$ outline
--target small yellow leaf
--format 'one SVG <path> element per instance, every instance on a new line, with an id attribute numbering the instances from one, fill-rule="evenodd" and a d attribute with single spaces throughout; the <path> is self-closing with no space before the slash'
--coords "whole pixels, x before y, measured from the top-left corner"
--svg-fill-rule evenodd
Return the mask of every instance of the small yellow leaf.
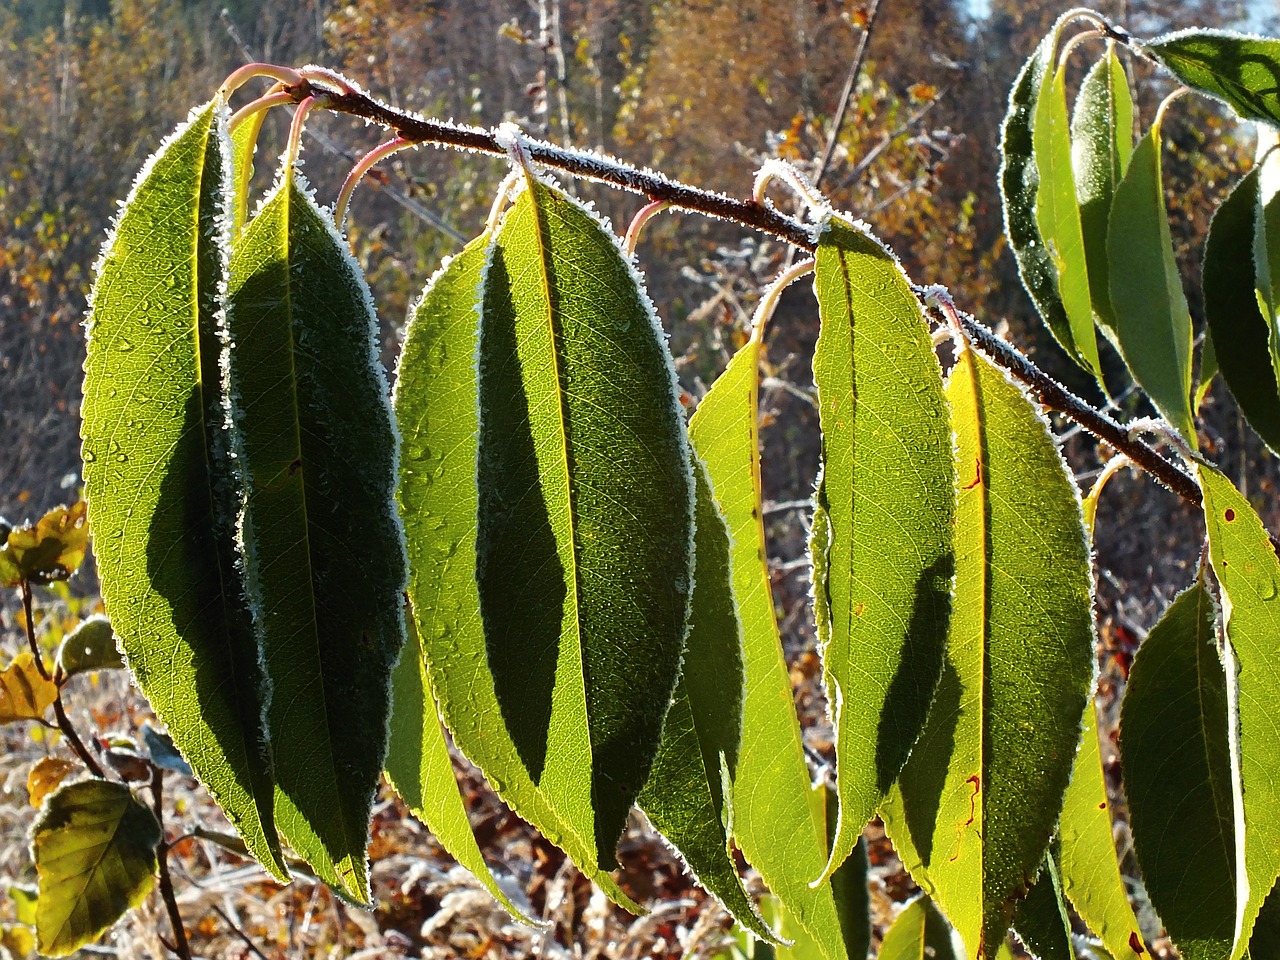
<path id="1" fill-rule="evenodd" d="M 5 670 L 0 671 L 0 724 L 24 720 L 39 719 L 53 702 L 57 695 L 57 686 L 50 680 L 45 678 L 38 668 L 30 651 L 21 653 Z"/>
<path id="2" fill-rule="evenodd" d="M 59 785 L 77 765 L 71 761 L 63 758 L 47 756 L 36 763 L 29 774 L 27 784 L 30 802 L 32 806 L 39 808 L 45 796 Z"/>

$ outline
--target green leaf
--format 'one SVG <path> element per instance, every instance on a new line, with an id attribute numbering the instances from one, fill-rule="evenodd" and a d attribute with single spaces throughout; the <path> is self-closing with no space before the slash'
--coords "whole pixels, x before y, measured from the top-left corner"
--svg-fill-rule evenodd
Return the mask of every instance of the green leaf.
<path id="1" fill-rule="evenodd" d="M 1033 149 L 1039 177 L 1035 201 L 1036 222 L 1047 252 L 1055 268 L 1059 297 L 1071 330 L 1072 358 L 1101 381 L 1101 369 L 1098 353 L 1091 293 L 1096 284 L 1089 275 L 1082 221 L 1082 212 L 1078 202 L 1066 98 L 1065 64 L 1057 68 L 1043 85 L 1036 102 L 1033 126 Z"/>
<path id="2" fill-rule="evenodd" d="M 253 163 L 259 133 L 267 112 L 261 111 L 241 122 L 231 133 L 232 182 L 229 207 L 232 220 L 230 233 L 233 238 L 239 237 L 248 218 L 248 207 L 249 191 L 254 171 Z"/>
<path id="3" fill-rule="evenodd" d="M 478 385 L 475 361 L 479 338 L 481 283 L 494 249 L 489 234 L 473 241 L 433 277 L 411 315 L 400 359 L 393 402 L 402 440 L 398 495 L 410 560 L 409 593 L 428 672 L 444 719 L 459 749 L 482 770 L 506 804 L 565 849 L 572 861 L 616 903 L 636 913 L 640 910 L 597 865 L 590 833 L 573 828 L 551 805 L 530 778 L 503 721 L 488 666 L 475 573 L 478 502 L 476 468 L 479 427 Z"/>
<path id="4" fill-rule="evenodd" d="M 1238 775 L 1229 779 L 1234 792 L 1237 885 L 1235 934 L 1231 960 L 1238 960 L 1247 950 L 1249 935 L 1260 909 L 1280 873 L 1280 786 L 1274 773 L 1280 766 L 1280 717 L 1273 702 L 1280 687 L 1280 656 L 1274 639 L 1280 634 L 1280 562 L 1265 527 L 1247 501 L 1219 471 L 1200 463 L 1198 471 L 1203 494 L 1211 564 L 1221 587 L 1226 640 L 1224 651 L 1232 758 L 1238 758 Z"/>
<path id="5" fill-rule="evenodd" d="M 829 882 L 837 913 L 846 957 L 864 959 L 870 952 L 872 932 L 870 911 L 871 903 L 868 882 L 869 864 L 865 840 L 860 839 L 853 851 L 831 877 Z M 821 942 L 800 925 L 785 907 L 775 901 L 777 926 L 784 936 L 795 941 L 776 950 L 779 960 L 822 960 L 827 956 Z M 835 791 L 818 782 L 809 791 L 809 803 L 815 817 L 825 822 L 828 836 L 834 838 L 838 807 Z"/>
<path id="6" fill-rule="evenodd" d="M 1133 150 L 1133 107 L 1127 76 L 1113 46 L 1109 45 L 1107 52 L 1090 70 L 1081 84 L 1071 119 L 1072 162 L 1093 312 L 1096 322 L 1109 331 L 1114 330 L 1114 315 L 1111 302 L 1106 241 L 1109 215 L 1115 188 L 1126 172 Z"/>
<path id="7" fill-rule="evenodd" d="M 1160 129 L 1158 120 L 1137 145 L 1127 171 L 1116 188 L 1109 220 L 1107 245 L 1111 296 L 1115 317 L 1116 343 L 1135 380 L 1174 429 L 1194 446 L 1197 440 L 1190 404 L 1192 344 L 1192 325 L 1175 258 L 1163 192 L 1161 173 Z"/>
<path id="8" fill-rule="evenodd" d="M 1093 678 L 1092 588 L 1089 552 L 1078 495 L 1047 426 L 1027 397 L 989 361 L 968 349 L 959 358 L 946 388 L 957 436 L 959 497 L 956 526 L 956 604 L 943 676 L 925 730 L 881 814 L 905 867 L 959 929 L 971 957 L 992 957 L 1003 940 L 1017 901 L 1025 894 L 1043 858 L 1063 800 Z"/>
<path id="9" fill-rule="evenodd" d="M 820 648 L 835 728 L 840 815 L 824 879 L 845 859 L 901 769 L 924 724 L 940 673 L 949 615 L 953 559 L 951 539 L 955 502 L 950 423 L 939 369 L 921 309 L 899 264 L 877 240 L 850 224 L 833 218 L 822 234 L 817 254 L 815 287 L 821 323 L 813 364 L 821 419 L 823 467 L 816 499 L 822 508 L 814 527 L 826 540 L 812 550 Z"/>
<path id="10" fill-rule="evenodd" d="M 744 854 L 801 929 L 817 942 L 827 960 L 839 960 L 847 954 L 830 884 L 812 888 L 808 882 L 821 874 L 828 859 L 824 808 L 810 804 L 810 778 L 777 625 L 767 569 L 759 484 L 758 397 L 761 344 L 758 331 L 736 354 L 698 406 L 688 428 L 695 450 L 706 466 L 708 478 L 730 532 L 732 584 L 742 628 L 745 677 L 742 742 L 732 794 L 734 816 L 733 833 Z"/>
<path id="11" fill-rule="evenodd" d="M 1276 81 L 1280 71 L 1280 40 L 1246 35 L 1217 30 L 1196 28 L 1168 34 L 1138 45 L 1140 51 L 1153 57 L 1184 84 L 1228 104 L 1242 119 L 1280 124 L 1280 84 Z"/>
<path id="12" fill-rule="evenodd" d="M 31 583 L 44 584 L 67 579 L 83 560 L 88 547 L 89 529 L 86 520 L 86 503 L 80 502 L 70 507 L 56 507 L 44 515 L 37 523 L 9 529 L 6 534 L 6 541 L 0 549 L 0 585 L 17 586 L 24 579 Z"/>
<path id="13" fill-rule="evenodd" d="M 1176 598 L 1142 643 L 1133 662 L 1122 706 L 1119 743 L 1134 846 L 1149 899 L 1186 960 L 1225 958 L 1231 949 L 1236 911 L 1235 846 L 1231 789 L 1232 767 L 1228 749 L 1226 680 L 1217 650 L 1215 605 L 1202 579 Z"/>
<path id="14" fill-rule="evenodd" d="M 532 925 L 538 923 L 519 909 L 499 887 L 478 846 L 455 777 L 453 764 L 438 715 L 417 632 L 410 616 L 408 623 L 408 640 L 393 673 L 391 734 L 386 762 L 387 777 L 410 810 L 434 835 L 454 859 L 472 873 L 499 903 L 521 922 Z"/>
<path id="15" fill-rule="evenodd" d="M 162 838 L 161 826 L 150 809 L 138 801 L 125 784 L 93 779 L 68 784 L 51 793 L 32 829 L 32 849 L 38 876 L 39 897 L 36 916 L 38 949 L 46 956 L 66 956 L 98 938 L 128 910 L 140 904 L 152 888 L 157 867 L 157 846 Z"/>
<path id="16" fill-rule="evenodd" d="M 930 899 L 922 894 L 909 902 L 894 920 L 892 925 L 885 934 L 878 956 L 879 960 L 964 960 L 965 954 L 963 943 Z"/>
<path id="17" fill-rule="evenodd" d="M 210 104 L 196 110 L 164 144 L 141 173 L 100 261 L 89 315 L 82 426 L 84 473 L 102 595 L 119 643 L 142 690 L 209 791 L 245 839 L 248 849 L 278 879 L 287 879 L 273 822 L 271 777 L 263 746 L 261 669 L 250 614 L 236 565 L 235 528 L 238 501 L 220 367 L 226 332 L 222 310 L 227 238 L 223 216 L 227 176 L 226 107 Z"/>
<path id="18" fill-rule="evenodd" d="M 1257 918 L 1249 943 L 1249 960 L 1280 960 L 1280 895 L 1275 888 L 1265 901 Z"/>
<path id="19" fill-rule="evenodd" d="M 683 678 L 677 687 L 664 728 L 662 741 L 647 784 L 637 800 L 654 828 L 674 846 L 699 883 L 712 894 L 739 924 L 761 939 L 773 943 L 781 942 L 764 922 L 745 890 L 735 867 L 720 809 L 712 792 L 720 794 L 720 766 L 709 767 L 705 764 L 694 714 Z"/>
<path id="20" fill-rule="evenodd" d="M 557 189 L 527 176 L 525 188 L 500 226 L 485 283 L 479 364 L 480 391 L 479 498 L 476 571 L 489 668 L 502 717 L 530 778 L 567 823 L 574 827 L 602 870 L 616 867 L 615 848 L 632 805 L 648 778 L 679 671 L 692 583 L 694 483 L 672 362 L 658 320 L 617 240 L 595 215 Z"/>
<path id="21" fill-rule="evenodd" d="M 1202 272 L 1205 316 L 1221 375 L 1251 427 L 1273 452 L 1280 451 L 1280 398 L 1269 346 L 1268 322 L 1255 295 L 1254 236 L 1259 201 L 1257 167 L 1238 182 L 1213 216 L 1205 247 Z"/>
<path id="22" fill-rule="evenodd" d="M 1046 856 L 1041 872 L 1026 897 L 1016 907 L 1015 932 L 1023 944 L 1040 960 L 1075 960 L 1076 955 L 1071 938 L 1071 924 L 1064 899 L 1062 881 L 1052 848 Z"/>
<path id="23" fill-rule="evenodd" d="M 230 266 L 231 397 L 246 495 L 242 524 L 246 579 L 258 629 L 270 695 L 265 713 L 277 786 L 275 811 L 282 834 L 324 880 L 361 903 L 369 900 L 366 853 L 372 804 L 386 753 L 390 674 L 404 640 L 402 611 L 405 564 L 403 538 L 393 501 L 397 441 L 375 340 L 376 320 L 362 275 L 329 219 L 286 169 L 269 198 L 234 245 Z"/>
<path id="24" fill-rule="evenodd" d="M 736 869 L 725 825 L 733 820 L 723 783 L 731 783 L 740 745 L 743 687 L 742 641 L 730 583 L 730 544 L 725 522 L 714 501 L 704 466 L 694 459 L 696 485 L 695 580 L 681 677 L 665 722 L 659 752 L 638 803 L 654 827 L 674 846 L 697 879 L 734 917 L 739 924 L 763 940 L 778 943 L 747 894 Z"/>
<path id="25" fill-rule="evenodd" d="M 110 622 L 105 616 L 95 615 L 85 620 L 65 637 L 58 651 L 57 660 L 65 676 L 70 677 L 79 673 L 124 668 L 125 664 L 116 644 L 116 639 Z"/>
<path id="26" fill-rule="evenodd" d="M 1002 125 L 1000 183 L 1006 237 L 1015 256 L 1023 284 L 1050 331 L 1067 353 L 1078 362 L 1079 350 L 1074 340 L 1072 323 L 1068 318 L 1058 287 L 1058 271 L 1051 252 L 1040 231 L 1036 214 L 1041 178 L 1036 142 L 1037 105 L 1053 80 L 1055 52 L 1064 20 L 1060 18 L 1037 46 L 1020 71 L 1011 90 L 1008 109 Z"/>
<path id="27" fill-rule="evenodd" d="M 1114 960 L 1137 960 L 1138 955 L 1131 944 L 1142 944 L 1140 929 L 1129 902 L 1116 851 L 1098 735 L 1096 702 L 1086 709 L 1081 744 L 1065 796 L 1059 827 L 1061 887 L 1063 891 L 1090 929 L 1096 933 Z"/>
<path id="28" fill-rule="evenodd" d="M 1255 160 L 1257 200 L 1254 215 L 1253 259 L 1255 271 L 1255 288 L 1258 304 L 1268 330 L 1268 343 L 1271 356 L 1272 380 L 1280 378 L 1280 134 L 1264 124 L 1258 127 Z"/>

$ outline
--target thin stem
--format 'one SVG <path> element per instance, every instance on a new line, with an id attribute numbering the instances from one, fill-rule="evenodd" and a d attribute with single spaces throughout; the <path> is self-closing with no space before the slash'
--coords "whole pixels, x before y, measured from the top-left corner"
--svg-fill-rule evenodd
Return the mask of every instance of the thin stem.
<path id="1" fill-rule="evenodd" d="M 651 203 L 642 208 L 634 217 L 628 227 L 623 242 L 623 248 L 628 256 L 634 256 L 640 232 L 644 225 L 654 216 L 670 206 L 669 201 L 659 200 Z"/>
<path id="2" fill-rule="evenodd" d="M 163 838 L 158 849 L 158 885 L 167 910 L 169 919 L 175 940 L 172 950 L 183 960 L 192 960 L 190 948 L 182 919 L 178 907 L 167 858 L 172 845 Z M 150 786 L 153 800 L 153 808 L 157 821 L 163 824 L 164 820 L 163 801 L 163 789 L 164 771 L 160 766 L 152 765 L 152 778 Z"/>
<path id="3" fill-rule="evenodd" d="M 657 200 L 666 200 L 671 206 L 730 221 L 786 241 L 812 254 L 818 244 L 810 227 L 769 207 L 704 190 L 599 154 L 564 148 L 522 136 L 519 144 L 533 161 L 566 173 L 607 184 Z M 957 312 L 959 322 L 972 342 L 1038 396 L 1042 405 L 1062 413 L 1089 432 L 1128 457 L 1188 503 L 1200 508 L 1203 499 L 1196 480 L 1142 441 L 1129 437 L 1123 426 L 1063 388 L 1016 349 L 969 315 Z M 356 116 L 392 130 L 404 140 L 506 156 L 510 139 L 480 128 L 415 117 L 375 100 L 360 91 L 345 93 L 338 89 L 314 86 L 306 77 L 303 83 L 289 90 L 298 101 L 314 94 L 323 96 L 323 108 Z M 1119 32 L 1095 16 L 1088 16 L 1112 36 Z M 1115 40 L 1129 42 L 1127 35 L 1120 33 Z"/>
<path id="4" fill-rule="evenodd" d="M 743 224 L 812 251 L 816 244 L 808 227 L 799 221 L 748 200 L 732 198 L 685 184 L 653 171 L 643 170 L 600 154 L 567 148 L 521 135 L 519 145 L 534 162 L 584 178 L 608 184 L 655 200 L 666 199 L 672 206 Z M 296 102 L 313 95 L 324 97 L 321 107 L 371 121 L 414 143 L 440 145 L 500 156 L 509 156 L 510 135 L 503 136 L 492 130 L 412 116 L 360 93 L 349 93 L 317 86 L 305 77 L 303 83 L 289 90 Z"/>
<path id="5" fill-rule="evenodd" d="M 317 102 L 315 97 L 308 97 L 299 102 L 292 121 L 284 161 L 285 170 L 291 170 L 296 164 L 301 148 L 301 136 L 306 117 Z"/>
<path id="6" fill-rule="evenodd" d="M 340 230 L 342 228 L 349 202 L 355 188 L 368 171 L 380 161 L 400 150 L 416 145 L 398 137 L 376 147 L 359 160 L 348 175 L 341 189 L 335 205 L 334 220 Z"/>
<path id="7" fill-rule="evenodd" d="M 850 100 L 863 66 L 872 31 L 881 5 L 881 0 L 875 0 L 867 14 L 867 21 L 862 30 L 859 44 L 844 85 L 831 130 L 813 182 L 814 186 L 818 186 L 829 169 L 847 113 Z"/>
<path id="8" fill-rule="evenodd" d="M 1019 351 L 972 317 L 957 310 L 949 297 L 943 298 L 931 291 L 951 323 L 958 326 L 971 344 L 976 344 L 986 354 L 1031 390 L 1042 405 L 1066 415 L 1096 437 L 1119 451 L 1185 501 L 1199 508 L 1204 500 L 1199 485 L 1191 476 L 1147 444 L 1131 436 L 1126 427 L 1076 397 L 1039 369 Z"/>
<path id="9" fill-rule="evenodd" d="M 814 220 L 818 220 L 830 210 L 830 205 L 817 191 L 798 169 L 785 161 L 770 157 L 761 167 L 757 173 L 753 189 L 753 200 L 758 204 L 764 205 L 766 201 L 766 192 L 769 185 L 774 179 L 788 185 L 808 207 Z"/>
<path id="10" fill-rule="evenodd" d="M 212 904 L 212 909 L 220 916 L 230 929 L 246 946 L 252 953 L 263 960 L 270 960 L 257 946 L 243 929 L 231 919 L 229 915 L 216 904 Z"/>
<path id="11" fill-rule="evenodd" d="M 217 91 L 220 96 L 227 98 L 247 82 L 258 77 L 272 78 L 287 86 L 294 86 L 303 81 L 303 76 L 297 70 L 277 65 L 265 63 L 250 63 L 238 69 L 226 78 Z"/>
<path id="12" fill-rule="evenodd" d="M 61 699 L 60 689 L 53 702 L 53 707 L 59 728 L 71 747 L 73 751 L 94 777 L 101 779 L 108 779 L 103 769 L 89 752 L 78 736 L 66 712 Z"/>
<path id="13" fill-rule="evenodd" d="M 296 102 L 291 94 L 282 87 L 278 87 L 269 93 L 250 102 L 233 114 L 229 122 L 229 131 L 233 133 L 243 123 L 252 118 L 256 118 L 256 122 L 260 128 L 266 110 L 273 106 L 287 104 Z"/>
<path id="14" fill-rule="evenodd" d="M 814 270 L 815 262 L 812 258 L 789 267 L 767 288 L 752 318 L 751 338 L 759 342 L 763 340 L 763 333 L 769 319 L 775 310 L 782 293 L 791 283 Z"/>
<path id="15" fill-rule="evenodd" d="M 23 577 L 20 584 L 26 632 L 29 648 L 33 656 L 36 667 L 42 678 L 47 681 L 52 679 L 46 667 L 35 635 L 32 592 L 29 581 Z"/>

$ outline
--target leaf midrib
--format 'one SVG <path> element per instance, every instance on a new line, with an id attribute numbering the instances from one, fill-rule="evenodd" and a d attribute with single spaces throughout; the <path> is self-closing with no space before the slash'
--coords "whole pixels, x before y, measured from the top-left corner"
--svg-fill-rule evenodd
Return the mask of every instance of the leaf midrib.
<path id="1" fill-rule="evenodd" d="M 350 831 L 350 819 L 347 814 L 345 798 L 350 795 L 336 787 L 341 783 L 332 749 L 334 739 L 333 716 L 327 704 L 319 636 L 320 627 L 316 611 L 314 571 L 311 556 L 311 524 L 307 508 L 308 470 L 300 469 L 300 507 L 305 535 L 301 548 L 305 554 L 306 586 L 305 594 L 310 612 L 310 634 L 314 659 L 319 677 L 318 692 L 319 707 L 323 712 L 327 737 L 321 746 L 328 764 L 337 804 L 342 811 L 341 828 L 347 843 L 343 859 L 350 860 L 350 850 L 364 848 L 366 844 L 364 837 L 352 838 Z M 284 243 L 282 254 L 288 280 L 281 294 L 284 304 L 289 342 L 287 375 L 292 402 L 292 423 L 296 451 L 301 459 L 303 455 L 302 430 L 300 416 L 293 310 L 293 273 L 290 255 L 292 215 L 295 189 L 293 167 L 288 167 L 282 180 L 283 212 L 283 229 L 280 234 Z"/>

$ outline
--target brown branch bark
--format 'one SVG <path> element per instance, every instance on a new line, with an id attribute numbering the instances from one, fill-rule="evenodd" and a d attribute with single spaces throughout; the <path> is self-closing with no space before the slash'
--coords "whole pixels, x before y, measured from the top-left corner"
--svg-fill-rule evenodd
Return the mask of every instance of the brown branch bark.
<path id="1" fill-rule="evenodd" d="M 558 171 L 601 182 L 683 209 L 738 223 L 813 253 L 818 244 L 812 228 L 767 206 L 695 187 L 600 154 L 568 148 L 525 137 L 520 143 L 534 161 Z M 1131 436 L 1123 426 L 1058 384 L 1015 348 L 973 318 L 961 313 L 957 317 L 968 338 L 1038 397 L 1042 405 L 1062 413 L 1090 433 L 1122 453 L 1189 504 L 1200 507 L 1203 496 L 1194 478 L 1141 439 Z M 318 72 L 288 90 L 297 101 L 316 96 L 316 106 L 359 117 L 379 125 L 412 142 L 503 155 L 507 153 L 495 131 L 424 118 L 395 109 Z"/>

